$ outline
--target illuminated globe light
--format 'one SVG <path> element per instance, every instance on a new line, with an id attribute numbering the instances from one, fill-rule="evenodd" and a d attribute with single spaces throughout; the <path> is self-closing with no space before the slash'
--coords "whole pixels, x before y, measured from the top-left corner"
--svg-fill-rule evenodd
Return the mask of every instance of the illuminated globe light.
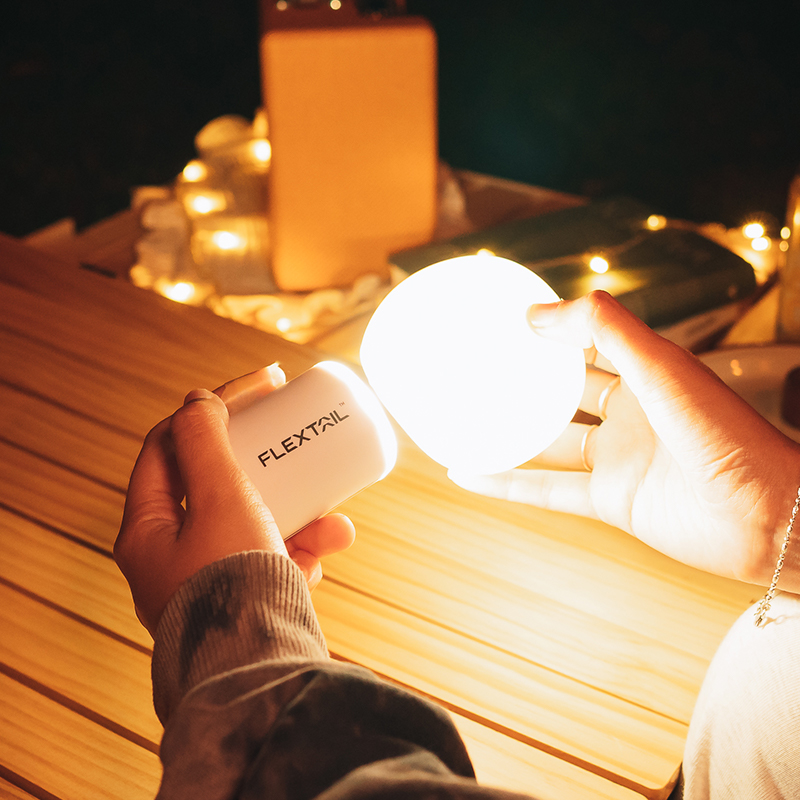
<path id="1" fill-rule="evenodd" d="M 360 352 L 362 366 L 375 393 L 414 442 L 433 459 L 446 467 L 473 474 L 492 474 L 521 465 L 552 444 L 571 421 L 582 395 L 585 379 L 585 363 L 582 349 L 538 336 L 526 321 L 530 304 L 558 302 L 558 295 L 537 275 L 513 261 L 486 254 L 460 257 L 437 263 L 411 275 L 390 292 L 375 312 L 365 333 Z"/>

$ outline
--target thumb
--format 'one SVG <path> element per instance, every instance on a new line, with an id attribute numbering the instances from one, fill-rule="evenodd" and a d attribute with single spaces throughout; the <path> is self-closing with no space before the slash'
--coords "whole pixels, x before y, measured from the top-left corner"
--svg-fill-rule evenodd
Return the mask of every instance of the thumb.
<path id="1" fill-rule="evenodd" d="M 234 454 L 228 434 L 229 413 L 225 403 L 218 395 L 203 389 L 197 389 L 187 395 L 184 406 L 172 416 L 171 430 L 176 460 L 184 483 L 188 523 L 199 522 L 203 530 L 227 530 L 240 549 L 267 549 L 278 552 L 285 552 L 285 546 L 271 513 Z"/>
<path id="2" fill-rule="evenodd" d="M 668 444 L 684 443 L 698 432 L 716 429 L 721 418 L 737 419 L 748 424 L 735 426 L 740 430 L 749 427 L 760 437 L 768 434 L 769 425 L 693 354 L 658 334 L 606 292 L 594 291 L 577 300 L 530 307 L 529 322 L 540 335 L 577 344 L 585 348 L 593 347 L 612 363 L 641 405 L 657 435 Z"/>
<path id="3" fill-rule="evenodd" d="M 286 554 L 286 548 L 269 509 L 234 455 L 228 435 L 228 411 L 222 399 L 212 392 L 198 388 L 186 396 L 184 406 L 173 414 L 171 426 L 175 455 L 185 488 L 188 530 L 185 535 L 206 541 L 209 550 L 235 552 L 253 549 L 262 549 Z"/>
<path id="4" fill-rule="evenodd" d="M 171 419 L 170 428 L 177 464 L 183 480 L 187 502 L 191 503 L 194 511 L 202 510 L 203 505 L 215 506 L 220 498 L 240 490 L 244 475 L 230 447 L 227 430 L 229 415 L 224 402 L 215 394 L 204 389 L 195 389 L 187 395 L 183 406 L 174 413 Z"/>
<path id="5" fill-rule="evenodd" d="M 534 305 L 529 310 L 529 321 L 532 328 L 542 336 L 572 343 L 585 349 L 596 348 L 597 352 L 610 362 L 639 398 L 653 387 L 653 368 L 662 363 L 672 364 L 676 359 L 694 361 L 693 357 L 677 345 L 657 334 L 607 292 L 596 290 L 576 300 L 544 305 Z"/>

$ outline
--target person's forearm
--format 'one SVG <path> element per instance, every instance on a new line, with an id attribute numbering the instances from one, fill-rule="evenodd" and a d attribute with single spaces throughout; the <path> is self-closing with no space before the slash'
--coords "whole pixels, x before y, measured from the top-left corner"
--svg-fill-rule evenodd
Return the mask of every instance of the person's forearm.
<path id="1" fill-rule="evenodd" d="M 423 796 L 444 791 L 451 797 L 495 797 L 494 791 L 478 789 L 464 745 L 447 714 L 427 701 L 385 682 L 366 669 L 329 660 L 302 574 L 286 557 L 261 552 L 240 554 L 212 564 L 187 582 L 169 604 L 157 632 L 153 669 L 155 705 L 166 728 L 160 751 L 164 767 L 160 798 L 229 798 L 247 794 L 276 798 L 313 797 L 332 789 L 340 798 L 381 796 L 387 791 Z"/>
<path id="2" fill-rule="evenodd" d="M 203 681 L 257 663 L 274 673 L 274 679 L 297 669 L 298 665 L 328 660 L 327 649 L 316 619 L 304 578 L 297 567 L 287 557 L 259 551 L 234 555 L 210 565 L 184 584 L 168 605 L 157 631 L 153 659 L 154 700 L 157 713 L 164 724 L 187 693 Z"/>

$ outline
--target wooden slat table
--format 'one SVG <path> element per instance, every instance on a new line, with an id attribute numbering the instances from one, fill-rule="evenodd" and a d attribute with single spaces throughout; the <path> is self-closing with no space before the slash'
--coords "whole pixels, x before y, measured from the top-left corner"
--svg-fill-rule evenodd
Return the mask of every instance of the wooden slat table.
<path id="1" fill-rule="evenodd" d="M 358 539 L 352 550 L 329 559 L 314 601 L 332 652 L 436 699 L 453 713 L 484 782 L 530 792 L 544 800 L 662 798 L 678 766 L 690 715 L 707 664 L 730 623 L 755 596 L 755 589 L 684 568 L 606 525 L 467 494 L 401 435 L 401 460 L 389 477 L 344 506 L 357 525 Z M 178 406 L 189 388 L 214 385 L 278 359 L 291 377 L 320 358 L 309 350 L 94 273 L 0 235 L 0 797 L 151 798 L 158 787 L 160 728 L 152 710 L 149 679 L 150 639 L 135 619 L 127 589 L 111 558 L 130 470 L 146 430 Z"/>

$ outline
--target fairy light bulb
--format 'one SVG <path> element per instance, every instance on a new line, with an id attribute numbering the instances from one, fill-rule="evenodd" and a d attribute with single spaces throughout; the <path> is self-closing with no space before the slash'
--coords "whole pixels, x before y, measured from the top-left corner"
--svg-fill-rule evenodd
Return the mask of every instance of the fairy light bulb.
<path id="1" fill-rule="evenodd" d="M 214 231 L 211 237 L 212 243 L 219 249 L 225 251 L 230 251 L 243 249 L 245 242 L 241 236 L 231 231 L 224 230 Z"/>
<path id="2" fill-rule="evenodd" d="M 188 163 L 184 168 L 182 172 L 183 179 L 189 182 L 198 182 L 204 180 L 207 176 L 207 168 L 201 161 L 193 160 Z"/>
<path id="3" fill-rule="evenodd" d="M 193 283 L 186 281 L 177 281 L 179 282 L 165 284 L 161 290 L 163 295 L 172 300 L 181 303 L 186 303 L 193 298 L 196 292 L 196 288 Z"/>
<path id="4" fill-rule="evenodd" d="M 590 270 L 598 274 L 603 274 L 609 271 L 609 262 L 603 256 L 595 255 L 589 261 Z"/>
<path id="5" fill-rule="evenodd" d="M 763 238 L 765 233 L 764 226 L 760 223 L 754 221 L 743 226 L 742 232 L 745 237 L 751 239 L 756 239 Z"/>
<path id="6" fill-rule="evenodd" d="M 375 393 L 414 442 L 433 459 L 446 467 L 476 474 L 491 474 L 518 466 L 551 445 L 571 420 L 582 396 L 585 378 L 585 363 L 582 349 L 540 337 L 526 322 L 530 304 L 556 302 L 559 297 L 540 277 L 514 261 L 487 254 L 458 257 L 435 264 L 411 275 L 391 291 L 377 309 L 366 330 L 360 352 L 362 366 Z"/>
<path id="7" fill-rule="evenodd" d="M 225 196 L 221 192 L 209 192 L 193 194 L 188 195 L 185 202 L 188 206 L 190 211 L 200 215 L 205 215 L 224 209 L 226 205 Z"/>
<path id="8" fill-rule="evenodd" d="M 254 160 L 261 165 L 268 165 L 271 159 L 272 151 L 270 141 L 264 138 L 255 139 L 251 142 L 250 149 L 251 154 Z"/>

